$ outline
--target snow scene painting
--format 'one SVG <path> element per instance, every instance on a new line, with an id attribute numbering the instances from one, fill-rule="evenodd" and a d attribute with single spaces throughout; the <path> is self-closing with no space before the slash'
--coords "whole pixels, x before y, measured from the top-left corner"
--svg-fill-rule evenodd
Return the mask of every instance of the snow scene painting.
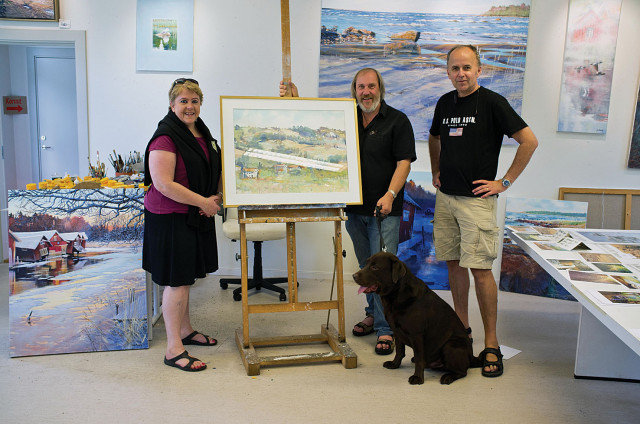
<path id="1" fill-rule="evenodd" d="M 12 190 L 8 192 L 9 243 L 10 249 L 9 284 L 10 352 L 11 357 L 52 354 L 148 348 L 145 274 L 141 267 L 142 238 L 144 229 L 143 208 L 144 189 L 88 189 L 84 190 Z"/>

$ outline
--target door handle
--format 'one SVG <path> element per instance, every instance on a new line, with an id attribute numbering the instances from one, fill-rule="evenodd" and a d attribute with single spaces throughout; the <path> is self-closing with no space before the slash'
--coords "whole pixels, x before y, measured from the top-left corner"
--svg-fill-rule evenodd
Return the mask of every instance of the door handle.
<path id="1" fill-rule="evenodd" d="M 45 150 L 46 149 L 51 149 L 51 148 L 50 146 L 42 145 L 41 144 L 41 149 Z"/>

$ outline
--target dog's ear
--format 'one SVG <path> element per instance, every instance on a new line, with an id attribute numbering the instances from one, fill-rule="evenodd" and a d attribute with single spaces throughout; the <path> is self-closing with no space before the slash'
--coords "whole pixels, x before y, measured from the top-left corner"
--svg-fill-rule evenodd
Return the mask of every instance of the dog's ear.
<path id="1" fill-rule="evenodd" d="M 392 271 L 392 279 L 393 283 L 397 283 L 400 278 L 404 277 L 406 274 L 406 265 L 396 257 L 394 257 L 390 259 L 392 263 L 391 265 Z"/>

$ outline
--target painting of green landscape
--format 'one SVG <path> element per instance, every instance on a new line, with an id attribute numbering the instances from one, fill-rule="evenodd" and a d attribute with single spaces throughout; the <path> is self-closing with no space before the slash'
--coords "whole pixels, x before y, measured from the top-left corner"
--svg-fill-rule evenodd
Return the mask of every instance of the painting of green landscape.
<path id="1" fill-rule="evenodd" d="M 349 187 L 347 168 L 347 149 L 344 116 L 343 111 L 278 110 L 276 115 L 273 110 L 234 109 L 234 133 L 236 188 L 238 193 L 263 193 L 267 192 L 300 193 L 325 192 L 329 189 L 336 192 L 347 192 Z"/>

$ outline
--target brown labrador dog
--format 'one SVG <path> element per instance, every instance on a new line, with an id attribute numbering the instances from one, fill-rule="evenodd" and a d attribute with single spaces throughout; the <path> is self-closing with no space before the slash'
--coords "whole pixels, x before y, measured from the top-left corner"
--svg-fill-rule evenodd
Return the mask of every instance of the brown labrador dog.
<path id="1" fill-rule="evenodd" d="M 394 255 L 386 252 L 380 252 L 373 255 L 368 259 L 365 267 L 353 275 L 355 282 L 361 286 L 360 292 L 374 292 L 380 295 L 384 309 L 386 319 L 393 331 L 396 342 L 396 353 L 394 359 L 383 363 L 384 367 L 390 369 L 399 368 L 405 355 L 405 346 L 411 347 L 414 352 L 415 372 L 409 379 L 409 384 L 423 384 L 425 367 L 448 371 L 440 378 L 441 384 L 449 384 L 458 379 L 466 376 L 469 367 L 482 367 L 482 360 L 473 355 L 472 345 L 463 324 L 449 304 L 432 291 L 423 281 L 413 275 L 405 264 Z"/>

